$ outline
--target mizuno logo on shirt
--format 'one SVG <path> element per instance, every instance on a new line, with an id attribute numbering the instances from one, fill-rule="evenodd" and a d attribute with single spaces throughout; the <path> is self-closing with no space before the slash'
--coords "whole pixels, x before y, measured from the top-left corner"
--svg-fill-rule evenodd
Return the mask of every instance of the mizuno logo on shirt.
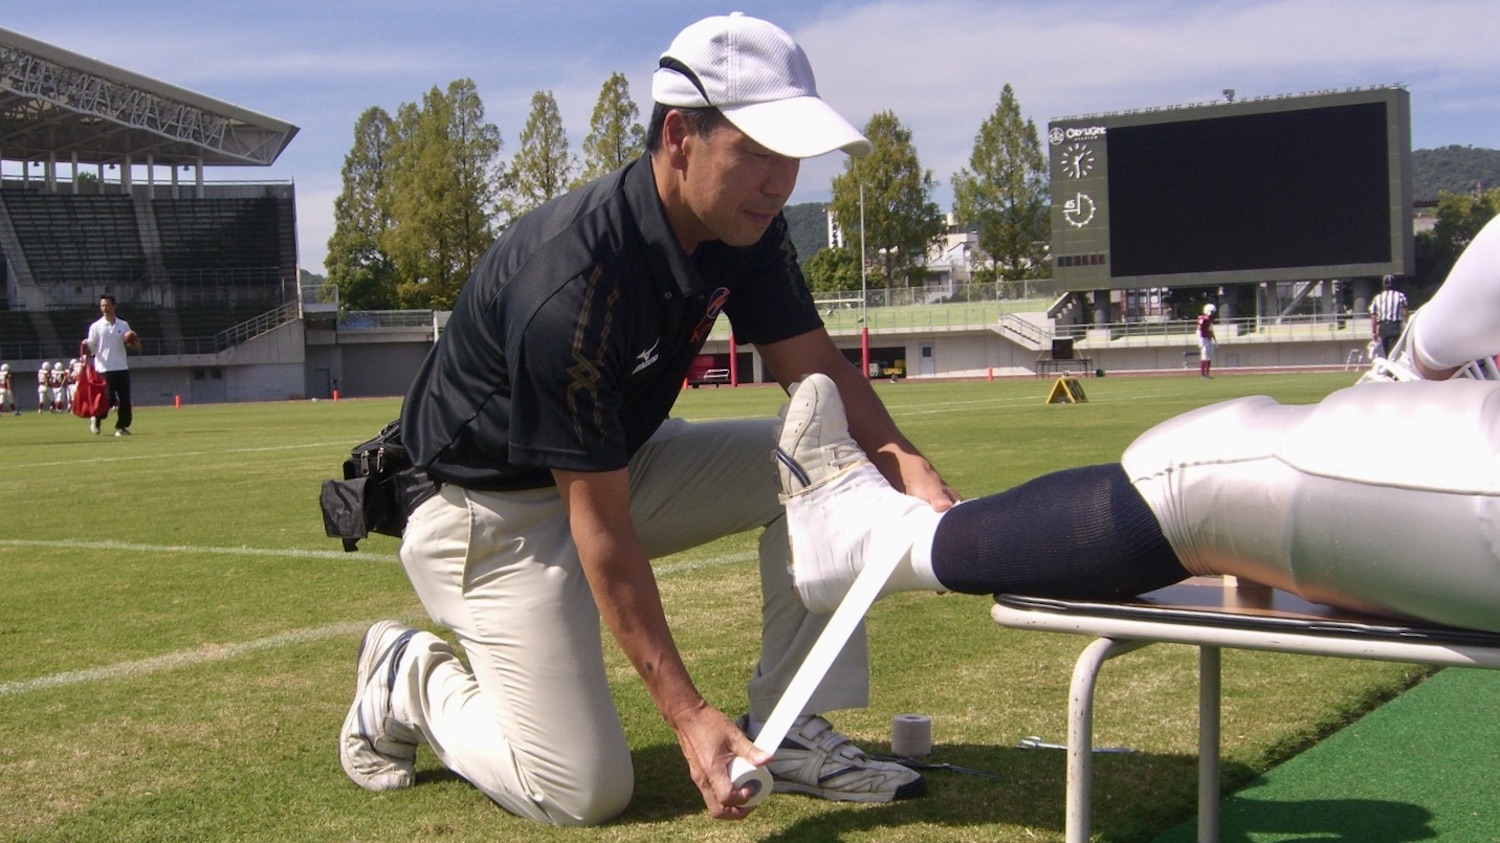
<path id="1" fill-rule="evenodd" d="M 649 348 L 639 353 L 636 357 L 640 361 L 637 366 L 633 369 L 632 374 L 638 373 L 657 362 L 659 356 L 657 352 L 660 342 L 659 336 L 655 343 Z"/>

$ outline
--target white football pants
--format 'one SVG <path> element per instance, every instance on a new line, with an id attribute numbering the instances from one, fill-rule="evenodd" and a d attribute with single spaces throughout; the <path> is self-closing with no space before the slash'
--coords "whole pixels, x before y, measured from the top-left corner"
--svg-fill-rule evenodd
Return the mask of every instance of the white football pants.
<path id="1" fill-rule="evenodd" d="M 1149 504 L 1183 566 L 1195 574 L 1231 574 L 1287 590 L 1317 602 L 1500 633 L 1500 382 L 1452 380 L 1438 382 L 1370 383 L 1343 389 L 1312 405 L 1282 405 L 1267 397 L 1244 398 L 1202 408 L 1164 422 L 1139 437 L 1121 458 L 1128 475 Z"/>

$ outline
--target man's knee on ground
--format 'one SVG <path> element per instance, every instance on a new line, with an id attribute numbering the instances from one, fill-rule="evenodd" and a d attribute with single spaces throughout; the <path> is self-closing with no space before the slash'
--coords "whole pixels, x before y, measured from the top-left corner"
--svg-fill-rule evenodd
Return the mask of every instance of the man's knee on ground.
<path id="1" fill-rule="evenodd" d="M 547 821 L 557 826 L 584 827 L 602 825 L 620 816 L 628 806 L 633 793 L 633 774 L 598 777 L 594 782 L 580 782 L 579 788 L 571 793 L 554 799 L 546 799 L 539 805 Z"/>
<path id="2" fill-rule="evenodd" d="M 623 743 L 617 748 L 595 752 L 574 752 L 572 757 L 546 757 L 533 753 L 515 757 L 519 767 L 504 772 L 494 769 L 467 771 L 467 778 L 501 807 L 518 816 L 561 827 L 584 827 L 604 824 L 621 815 L 628 806 L 634 791 L 633 764 L 627 747 Z"/>

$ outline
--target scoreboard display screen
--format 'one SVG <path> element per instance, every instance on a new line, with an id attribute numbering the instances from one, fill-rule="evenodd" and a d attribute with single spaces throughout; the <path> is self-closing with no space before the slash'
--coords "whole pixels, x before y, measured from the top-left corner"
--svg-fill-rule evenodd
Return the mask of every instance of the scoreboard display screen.
<path id="1" fill-rule="evenodd" d="M 1123 289 L 1410 274 L 1412 266 L 1409 94 L 1393 87 L 1150 109 L 1056 120 L 1049 125 L 1054 277 L 1060 290 Z"/>

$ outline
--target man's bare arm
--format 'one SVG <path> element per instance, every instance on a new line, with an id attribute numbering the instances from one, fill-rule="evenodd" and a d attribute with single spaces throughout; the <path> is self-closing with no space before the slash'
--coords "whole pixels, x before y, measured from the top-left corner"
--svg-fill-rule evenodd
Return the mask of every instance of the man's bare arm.
<path id="1" fill-rule="evenodd" d="M 644 682 L 660 713 L 675 732 L 710 814 L 717 818 L 742 818 L 751 812 L 744 805 L 750 794 L 732 790 L 727 771 L 735 755 L 769 761 L 726 716 L 706 703 L 691 680 L 668 625 L 653 571 L 629 517 L 629 479 L 626 470 L 603 472 L 554 471 L 555 480 L 567 507 L 573 539 L 601 618 Z"/>
<path id="2" fill-rule="evenodd" d="M 773 374 L 784 387 L 810 373 L 821 372 L 834 380 L 845 407 L 851 435 L 895 488 L 928 501 L 939 512 L 952 507 L 959 499 L 928 460 L 901 432 L 867 379 L 845 358 L 824 329 L 820 328 L 786 340 L 757 347 Z"/>

